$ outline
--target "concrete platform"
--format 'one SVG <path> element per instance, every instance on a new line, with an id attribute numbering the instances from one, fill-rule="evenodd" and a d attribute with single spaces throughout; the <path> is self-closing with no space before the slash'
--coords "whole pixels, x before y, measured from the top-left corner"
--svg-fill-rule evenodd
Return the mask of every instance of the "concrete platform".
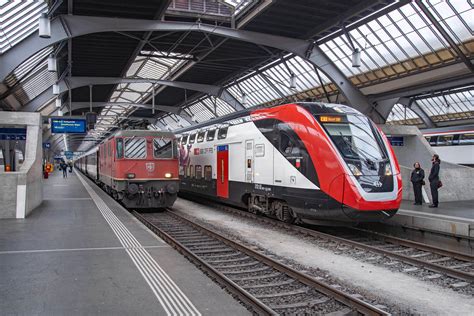
<path id="1" fill-rule="evenodd" d="M 7 315 L 62 315 L 69 314 L 93 315 L 97 314 L 118 315 L 250 315 L 248 311 L 193 265 L 173 249 L 152 233 L 112 199 L 81 175 L 70 174 L 66 180 L 57 172 L 44 181 L 44 202 L 27 219 L 12 219 L 0 220 L 0 314 Z"/>
<path id="2" fill-rule="evenodd" d="M 406 227 L 455 236 L 466 238 L 474 238 L 474 201 L 470 201 L 448 202 L 440 203 L 438 208 L 429 208 L 427 203 L 420 206 L 414 205 L 412 201 L 403 201 L 400 209 L 396 215 L 386 223 L 401 225 Z"/>

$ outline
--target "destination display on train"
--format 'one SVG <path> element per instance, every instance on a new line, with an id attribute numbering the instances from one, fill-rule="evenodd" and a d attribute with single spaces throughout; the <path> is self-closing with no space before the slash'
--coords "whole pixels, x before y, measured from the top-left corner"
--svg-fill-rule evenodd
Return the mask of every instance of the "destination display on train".
<path id="1" fill-rule="evenodd" d="M 51 118 L 51 132 L 54 133 L 86 133 L 86 120 L 84 119 L 72 118 Z"/>

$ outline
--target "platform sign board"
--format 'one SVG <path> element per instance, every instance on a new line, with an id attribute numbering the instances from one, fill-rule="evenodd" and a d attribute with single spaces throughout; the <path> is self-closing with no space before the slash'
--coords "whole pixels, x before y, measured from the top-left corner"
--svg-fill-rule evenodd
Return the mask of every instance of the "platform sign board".
<path id="1" fill-rule="evenodd" d="M 65 151 L 64 154 L 67 159 L 72 159 L 74 155 L 74 152 L 72 151 Z"/>
<path id="2" fill-rule="evenodd" d="M 26 128 L 0 128 L 0 140 L 26 140 Z"/>
<path id="3" fill-rule="evenodd" d="M 396 147 L 403 146 L 404 146 L 404 137 L 402 136 L 388 136 L 387 138 L 392 146 Z"/>
<path id="4" fill-rule="evenodd" d="M 86 120 L 81 118 L 69 118 L 59 117 L 51 118 L 51 133 L 61 133 L 82 134 L 86 133 Z"/>

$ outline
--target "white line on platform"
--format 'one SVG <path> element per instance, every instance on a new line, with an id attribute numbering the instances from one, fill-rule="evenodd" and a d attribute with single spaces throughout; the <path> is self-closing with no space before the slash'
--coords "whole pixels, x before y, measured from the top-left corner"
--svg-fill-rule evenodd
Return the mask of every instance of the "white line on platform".
<path id="1" fill-rule="evenodd" d="M 65 187 L 70 185 L 64 184 L 53 184 L 53 186 L 61 187 Z"/>
<path id="2" fill-rule="evenodd" d="M 52 201 L 63 201 L 72 200 L 70 201 L 75 200 L 91 200 L 93 199 L 89 197 L 87 198 L 47 198 L 43 200 Z"/>
<path id="3" fill-rule="evenodd" d="M 134 247 L 125 248 L 127 247 L 97 247 L 93 248 L 80 248 L 52 249 L 30 250 L 20 250 L 4 251 L 0 251 L 0 255 L 5 254 L 13 254 L 34 253 L 38 253 L 59 252 L 84 251 L 110 250 L 122 250 L 131 249 Z M 163 248 L 170 247 L 167 245 L 159 245 L 155 246 L 143 246 L 140 248 Z"/>
<path id="4" fill-rule="evenodd" d="M 121 243 L 126 248 L 126 251 L 153 292 L 165 311 L 167 315 L 201 315 L 194 305 L 155 260 L 144 248 L 131 232 L 125 226 L 96 192 L 83 178 L 84 177 L 75 171 L 79 179 L 82 183 L 91 197 L 104 218 L 107 222 Z"/>
<path id="5" fill-rule="evenodd" d="M 428 218 L 432 217 L 445 219 L 450 220 L 456 220 L 464 222 L 473 223 L 474 225 L 474 220 L 472 219 L 460 217 L 446 215 L 430 213 L 413 211 L 410 210 L 400 209 L 398 213 L 404 215 L 415 215 L 421 217 L 428 217 Z"/>

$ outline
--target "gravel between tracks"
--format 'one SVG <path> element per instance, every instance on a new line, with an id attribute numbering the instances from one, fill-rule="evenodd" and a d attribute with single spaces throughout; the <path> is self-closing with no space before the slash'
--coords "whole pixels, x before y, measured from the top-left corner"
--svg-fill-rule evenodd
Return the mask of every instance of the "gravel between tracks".
<path id="1" fill-rule="evenodd" d="M 178 199 L 173 209 L 184 214 L 194 217 L 229 235 L 236 236 L 241 240 L 254 244 L 271 253 L 301 266 L 316 275 L 323 273 L 326 279 L 332 278 L 354 292 L 363 294 L 365 298 L 370 297 L 376 297 L 386 305 L 397 306 L 402 313 L 407 312 L 428 315 L 474 315 L 472 308 L 474 301 L 473 297 L 428 283 L 406 274 L 401 273 L 366 262 L 345 254 L 343 249 L 337 253 L 315 245 L 294 234 L 234 215 L 183 199 Z"/>

